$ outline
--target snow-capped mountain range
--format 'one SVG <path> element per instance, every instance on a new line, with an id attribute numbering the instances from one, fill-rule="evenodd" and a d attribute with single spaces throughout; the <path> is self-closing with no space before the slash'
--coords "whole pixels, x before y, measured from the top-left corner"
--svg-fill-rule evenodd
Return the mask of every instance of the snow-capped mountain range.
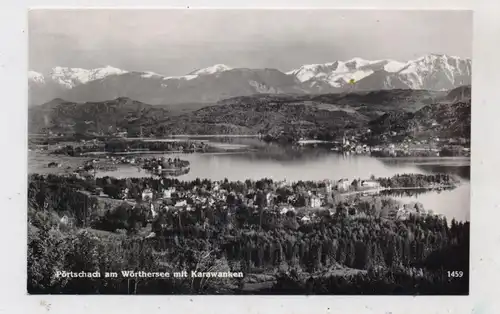
<path id="1" fill-rule="evenodd" d="M 375 71 L 384 69 L 385 71 L 393 73 L 403 68 L 405 64 L 397 61 L 389 60 L 378 60 L 372 61 L 359 58 L 354 58 L 347 61 L 336 61 L 331 63 L 304 65 L 297 69 L 287 72 L 287 74 L 296 76 L 301 82 L 315 81 L 316 80 L 324 82 L 334 87 L 341 87 L 346 84 L 352 79 L 358 81 L 374 73 Z"/>
<path id="2" fill-rule="evenodd" d="M 407 62 L 391 60 L 367 60 L 360 58 L 321 64 L 309 64 L 284 73 L 275 69 L 258 69 L 232 68 L 223 64 L 218 64 L 191 72 L 183 76 L 166 76 L 153 72 L 134 72 L 107 66 L 102 68 L 90 69 L 56 67 L 47 73 L 40 73 L 33 71 L 28 72 L 30 105 L 44 103 L 56 97 L 76 102 L 109 100 L 119 97 L 127 97 L 151 104 L 164 104 L 194 102 L 215 102 L 225 98 L 263 93 L 275 94 L 292 93 L 325 93 L 366 90 L 395 89 L 413 89 L 448 90 L 463 85 L 470 85 L 471 71 L 471 60 L 445 55 L 430 54 Z"/>
<path id="3" fill-rule="evenodd" d="M 72 88 L 78 85 L 87 83 L 87 82 L 104 78 L 110 75 L 118 75 L 123 74 L 128 72 L 117 68 L 109 66 L 105 66 L 107 67 L 88 70 L 79 68 L 57 67 L 53 68 L 50 74 L 50 78 L 66 88 Z"/>
<path id="4" fill-rule="evenodd" d="M 385 89 L 400 88 L 438 90 L 446 90 L 470 83 L 471 71 L 471 60 L 453 56 L 430 54 L 417 59 L 406 62 L 401 62 L 393 60 L 366 60 L 359 58 L 354 58 L 347 61 L 336 61 L 331 63 L 306 65 L 286 73 L 294 76 L 313 90 L 320 92 L 332 88 L 353 88 L 357 90 Z M 350 84 L 352 79 L 355 84 Z"/>

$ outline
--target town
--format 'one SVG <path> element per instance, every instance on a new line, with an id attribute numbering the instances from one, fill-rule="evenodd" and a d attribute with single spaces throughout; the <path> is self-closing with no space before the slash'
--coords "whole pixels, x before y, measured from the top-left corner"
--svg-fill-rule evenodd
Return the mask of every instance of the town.
<path id="1" fill-rule="evenodd" d="M 344 135 L 341 140 L 328 141 L 322 140 L 313 140 L 301 138 L 296 142 L 297 147 L 314 146 L 320 146 L 329 147 L 331 150 L 341 152 L 353 154 L 364 154 L 376 157 L 450 157 L 455 156 L 470 157 L 470 142 L 462 138 L 455 138 L 441 139 L 438 137 L 431 137 L 427 139 L 416 139 L 409 137 L 405 137 L 401 140 L 397 141 L 389 141 L 386 136 L 382 136 L 378 143 L 368 140 L 360 135 L 352 136 L 346 136 Z M 370 133 L 370 128 L 364 132 Z M 398 136 L 395 132 L 391 136 Z"/>
<path id="2" fill-rule="evenodd" d="M 376 215 L 388 219 L 404 220 L 414 216 L 436 215 L 431 211 L 425 210 L 421 204 L 402 204 L 388 198 L 381 197 L 379 192 L 412 189 L 437 189 L 452 188 L 459 183 L 457 179 L 447 175 L 432 175 L 402 174 L 391 178 L 347 179 L 298 182 L 276 181 L 265 179 L 258 181 L 233 182 L 225 181 L 197 180 L 190 182 L 182 182 L 164 177 L 138 179 L 94 178 L 78 179 L 75 175 L 61 176 L 33 177 L 33 184 L 47 182 L 58 182 L 62 187 L 67 180 L 74 182 L 81 188 L 74 188 L 73 193 L 84 193 L 87 197 L 95 199 L 101 205 L 113 200 L 113 206 L 127 206 L 128 215 L 142 217 L 142 223 L 153 223 L 165 215 L 184 212 L 196 214 L 206 211 L 226 211 L 229 216 L 239 209 L 244 208 L 249 211 L 250 215 L 265 212 L 272 215 L 294 215 L 301 224 L 316 223 L 326 215 L 356 218 Z M 60 221 L 67 222 L 72 215 L 64 214 Z M 181 163 L 181 160 L 167 161 L 167 163 Z M 153 229 L 147 237 L 156 236 Z M 85 200 L 82 205 L 93 203 Z M 89 208 L 82 208 L 84 212 Z"/>

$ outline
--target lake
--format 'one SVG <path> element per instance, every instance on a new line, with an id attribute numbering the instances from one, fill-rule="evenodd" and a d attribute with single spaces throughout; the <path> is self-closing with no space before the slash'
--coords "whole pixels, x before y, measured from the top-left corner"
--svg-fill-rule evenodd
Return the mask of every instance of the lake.
<path id="1" fill-rule="evenodd" d="M 450 220 L 454 218 L 461 221 L 470 219 L 470 158 L 375 158 L 363 155 L 346 155 L 320 148 L 301 149 L 274 144 L 267 144 L 257 139 L 233 138 L 206 139 L 202 140 L 212 146 L 222 147 L 229 151 L 221 153 L 164 154 L 165 157 L 177 157 L 189 161 L 191 165 L 188 173 L 176 177 L 180 180 L 193 180 L 197 178 L 206 178 L 214 180 L 239 180 L 269 178 L 276 180 L 281 180 L 285 179 L 289 181 L 330 179 L 337 180 L 341 178 L 368 178 L 372 175 L 379 177 L 390 177 L 397 174 L 410 173 L 447 173 L 459 176 L 462 181 L 460 186 L 450 191 L 434 191 L 412 195 L 391 196 L 406 202 L 421 202 L 425 208 L 444 215 Z M 61 171 L 56 169 L 47 169 L 46 164 L 54 159 L 62 164 L 64 169 L 67 165 L 74 166 L 89 158 L 80 158 L 45 156 L 30 151 L 29 158 L 29 173 L 44 173 Z M 134 166 L 120 166 L 117 171 L 100 171 L 96 174 L 101 177 L 110 176 L 119 178 L 152 176 L 149 172 Z M 231 152 L 231 148 L 241 149 L 246 147 L 249 151 L 243 152 Z M 159 157 L 163 154 L 150 154 L 146 153 L 139 155 Z"/>
<path id="2" fill-rule="evenodd" d="M 352 178 L 368 178 L 372 175 L 379 177 L 389 177 L 397 174 L 410 173 L 428 174 L 433 173 L 447 173 L 459 176 L 463 183 L 452 191 L 434 191 L 417 194 L 413 196 L 392 196 L 405 202 L 421 202 L 425 208 L 444 215 L 449 219 L 470 220 L 470 160 L 466 158 L 375 158 L 363 155 L 345 155 L 323 149 L 299 149 L 272 144 L 258 144 L 251 142 L 243 143 L 239 139 L 237 144 L 232 141 L 224 142 L 225 146 L 233 144 L 240 149 L 244 144 L 253 151 L 245 152 L 175 154 L 165 154 L 165 157 L 178 157 L 191 163 L 190 172 L 176 177 L 180 180 L 193 180 L 197 178 L 206 178 L 214 180 L 239 180 L 269 178 L 276 180 L 281 180 L 285 179 L 289 181 Z M 122 167 L 118 171 L 100 172 L 97 176 L 132 177 L 151 176 L 147 171 L 133 167 Z M 158 153 L 150 155 L 159 157 Z"/>

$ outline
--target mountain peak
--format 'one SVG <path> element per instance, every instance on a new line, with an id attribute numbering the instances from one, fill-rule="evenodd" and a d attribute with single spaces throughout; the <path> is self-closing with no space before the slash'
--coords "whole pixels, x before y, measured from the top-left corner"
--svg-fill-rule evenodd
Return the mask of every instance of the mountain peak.
<path id="1" fill-rule="evenodd" d="M 344 62 L 347 62 L 345 63 L 352 62 L 359 62 L 368 61 L 364 59 L 359 57 L 354 57 L 350 59 Z"/>
<path id="2" fill-rule="evenodd" d="M 155 77 L 160 78 L 164 77 L 164 76 L 155 72 L 150 71 L 146 71 L 144 72 L 140 72 L 141 76 L 141 77 L 146 78 L 150 78 Z"/>
<path id="3" fill-rule="evenodd" d="M 56 103 L 62 103 L 66 102 L 64 99 L 60 98 L 55 98 L 49 102 Z"/>
<path id="4" fill-rule="evenodd" d="M 432 61 L 440 59 L 446 60 L 450 59 L 463 60 L 471 60 L 467 58 L 463 58 L 456 56 L 454 56 L 446 54 L 434 53 L 430 53 L 428 54 L 423 56 L 413 61 Z"/>
<path id="5" fill-rule="evenodd" d="M 88 71 L 95 74 L 100 73 L 100 74 L 105 76 L 108 75 L 117 75 L 126 73 L 129 72 L 124 70 L 108 65 L 106 66 L 101 68 L 97 68 L 89 70 Z"/>
<path id="6" fill-rule="evenodd" d="M 447 54 L 439 53 L 431 53 L 426 56 L 429 56 L 439 57 L 441 58 L 443 57 L 448 58 L 463 59 L 465 60 L 469 58 L 463 58 L 456 56 Z"/>
<path id="7" fill-rule="evenodd" d="M 359 57 L 355 57 L 343 62 L 346 64 L 349 64 L 354 63 L 358 67 L 366 65 L 376 63 L 381 61 L 379 60 L 372 61 L 368 60 Z"/>
<path id="8" fill-rule="evenodd" d="M 120 103 L 131 102 L 136 101 L 130 98 L 125 96 L 120 96 L 122 97 L 118 97 L 113 100 Z"/>
<path id="9" fill-rule="evenodd" d="M 397 72 L 404 68 L 404 66 L 407 64 L 405 63 L 393 60 L 385 60 L 386 62 L 383 68 L 386 71 L 392 73 Z"/>
<path id="10" fill-rule="evenodd" d="M 224 64 L 215 64 L 215 65 L 205 68 L 196 70 L 188 74 L 191 75 L 205 75 L 218 73 L 226 71 L 233 69 L 232 68 Z"/>
<path id="11" fill-rule="evenodd" d="M 101 79 L 111 75 L 118 75 L 127 73 L 127 71 L 122 70 L 109 65 L 101 68 L 88 69 L 64 67 L 59 66 L 53 67 L 50 73 L 50 77 L 55 81 L 66 88 L 72 88 L 80 84 L 84 84 L 90 81 L 95 80 Z"/>
<path id="12" fill-rule="evenodd" d="M 29 70 L 31 71 L 28 71 L 28 79 L 37 83 L 44 83 L 45 81 L 43 74 L 39 73 L 40 72 L 33 71 Z"/>

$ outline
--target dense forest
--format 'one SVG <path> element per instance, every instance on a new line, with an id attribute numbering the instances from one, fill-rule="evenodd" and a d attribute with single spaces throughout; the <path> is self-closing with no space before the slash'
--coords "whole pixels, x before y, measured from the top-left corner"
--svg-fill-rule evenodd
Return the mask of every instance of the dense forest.
<path id="1" fill-rule="evenodd" d="M 378 178 L 377 180 L 381 185 L 383 187 L 394 188 L 407 187 L 411 188 L 428 187 L 434 185 L 450 186 L 454 185 L 458 183 L 458 179 L 448 174 L 435 174 L 431 175 L 417 174 L 399 174 L 389 178 Z"/>
<path id="2" fill-rule="evenodd" d="M 469 246 L 469 222 L 447 222 L 445 218 L 429 215 L 425 216 L 413 215 L 407 220 L 389 219 L 384 213 L 395 204 L 374 199 L 373 204 L 360 202 L 354 206 L 367 208 L 365 215 L 350 216 L 341 208 L 346 205 L 339 202 L 333 210 L 318 209 L 313 220 L 306 222 L 300 219 L 302 212 L 290 211 L 282 214 L 257 202 L 257 207 L 244 204 L 231 196 L 208 207 L 194 204 L 191 211 L 169 210 L 163 211 L 152 220 L 148 219 L 147 205 L 139 202 L 134 206 L 119 200 L 102 212 L 96 199 L 81 191 L 92 186 L 88 181 L 69 177 L 47 176 L 31 176 L 29 185 L 28 288 L 30 293 L 170 294 L 174 293 L 281 294 L 468 294 Z M 172 278 L 168 279 L 90 278 L 55 278 L 55 270 L 77 271 L 83 270 L 103 272 L 129 270 L 158 271 L 178 271 L 184 269 L 204 271 L 242 271 L 245 278 Z M 125 185 L 135 184 L 155 188 L 155 184 L 176 187 L 178 191 L 191 190 L 198 185 L 210 190 L 211 180 L 199 180 L 187 182 L 177 180 L 135 179 L 119 180 L 103 177 L 96 184 Z M 222 182 L 221 189 L 236 190 L 249 187 L 257 192 L 271 188 L 275 183 L 270 179 L 244 182 Z M 307 186 L 311 188 L 322 183 L 302 182 L 294 185 L 291 189 Z M 74 218 L 75 224 L 61 223 L 62 215 Z M 462 277 L 449 277 L 448 271 L 462 271 Z M 155 237 L 145 238 L 144 233 L 155 232 Z M 200 189 L 196 191 L 200 196 L 207 192 Z"/>
<path id="3" fill-rule="evenodd" d="M 98 152 L 116 153 L 142 150 L 149 151 L 176 152 L 206 152 L 215 151 L 215 149 L 208 146 L 202 142 L 188 141 L 173 141 L 169 142 L 161 141 L 151 141 L 131 140 L 129 141 L 116 139 L 114 140 L 107 140 L 102 144 L 70 145 L 66 145 L 51 152 L 51 153 L 56 155 L 81 156 L 87 153 Z"/>

